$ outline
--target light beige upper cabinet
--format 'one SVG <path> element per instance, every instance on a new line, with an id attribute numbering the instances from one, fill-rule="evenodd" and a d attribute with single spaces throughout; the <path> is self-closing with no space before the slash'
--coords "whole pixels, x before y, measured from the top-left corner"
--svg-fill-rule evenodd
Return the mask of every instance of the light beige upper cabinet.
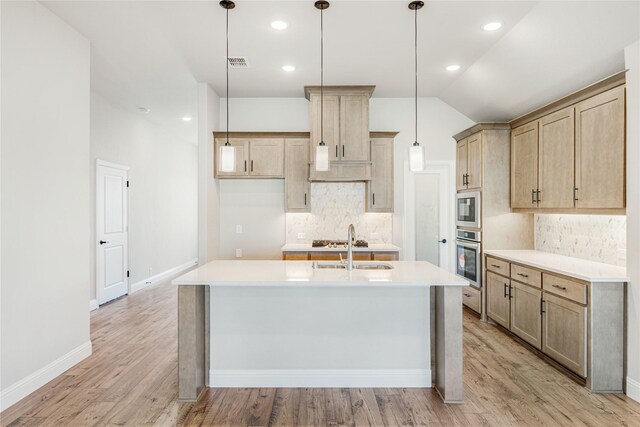
<path id="1" fill-rule="evenodd" d="M 456 151 L 456 163 L 457 171 L 456 184 L 457 190 L 477 189 L 482 187 L 482 132 L 478 132 L 457 142 Z"/>
<path id="2" fill-rule="evenodd" d="M 574 202 L 574 108 L 570 107 L 543 117 L 539 122 L 539 192 L 537 196 L 538 208 L 574 208 Z"/>
<path id="3" fill-rule="evenodd" d="M 324 123 L 323 128 L 323 139 L 329 150 L 329 161 L 340 160 L 340 97 L 336 95 L 328 95 L 324 94 L 323 119 Z M 316 146 L 321 142 L 321 96 L 314 94 L 310 95 L 311 133 L 311 160 L 314 161 L 315 157 Z"/>
<path id="4" fill-rule="evenodd" d="M 393 169 L 393 139 L 389 138 L 372 139 L 370 144 L 372 167 L 371 180 L 367 184 L 367 197 L 366 210 L 369 212 L 393 212 L 394 200 L 394 193 L 393 188 L 394 184 Z"/>
<path id="5" fill-rule="evenodd" d="M 458 191 L 466 189 L 466 180 L 468 172 L 468 137 L 457 142 L 456 151 L 456 167 L 457 171 L 456 178 L 456 187 Z"/>
<path id="6" fill-rule="evenodd" d="M 370 159 L 369 154 L 369 95 L 345 95 L 340 97 L 340 143 L 341 145 L 339 155 L 341 160 L 358 160 L 365 161 Z"/>
<path id="7" fill-rule="evenodd" d="M 311 207 L 309 173 L 309 139 L 287 139 L 285 142 L 285 210 L 288 212 L 310 212 Z"/>
<path id="8" fill-rule="evenodd" d="M 576 207 L 581 208 L 625 208 L 625 86 L 620 86 L 579 103 L 575 108 L 576 114 L 575 164 Z"/>
<path id="9" fill-rule="evenodd" d="M 324 122 L 324 141 L 329 149 L 329 161 L 343 161 L 364 162 L 370 160 L 369 137 L 369 100 L 374 88 L 373 86 L 325 86 L 323 96 L 324 100 L 323 117 L 321 117 L 321 97 L 320 88 L 306 86 L 305 94 L 310 103 L 311 139 L 311 161 L 315 163 L 315 150 L 321 139 L 321 118 Z"/>
<path id="10" fill-rule="evenodd" d="M 224 172 L 220 171 L 220 147 L 224 145 L 227 139 L 215 139 L 215 152 L 214 156 L 216 168 L 215 169 L 215 177 L 239 177 L 248 176 L 249 172 L 248 164 L 249 162 L 249 141 L 240 139 L 230 138 L 229 142 L 235 149 L 235 170 L 232 172 Z"/>
<path id="11" fill-rule="evenodd" d="M 541 290 L 515 281 L 511 281 L 510 295 L 511 297 L 511 331 L 540 350 L 542 346 L 542 339 L 541 300 L 542 294 Z"/>
<path id="12" fill-rule="evenodd" d="M 519 127 L 512 130 L 511 143 L 511 208 L 531 208 L 537 206 L 538 173 L 538 122 L 533 122 Z"/>
<path id="13" fill-rule="evenodd" d="M 249 175 L 253 177 L 276 178 L 280 178 L 284 177 L 284 139 L 266 139 L 259 139 L 251 140 L 249 144 Z"/>

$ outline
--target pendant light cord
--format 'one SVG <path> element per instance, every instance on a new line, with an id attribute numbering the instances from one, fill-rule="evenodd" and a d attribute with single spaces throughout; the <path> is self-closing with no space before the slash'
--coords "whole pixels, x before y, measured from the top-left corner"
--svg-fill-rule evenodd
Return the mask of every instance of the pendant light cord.
<path id="1" fill-rule="evenodd" d="M 226 141 L 225 145 L 230 145 L 229 140 L 229 54 L 229 10 L 227 7 L 226 12 Z"/>
<path id="2" fill-rule="evenodd" d="M 321 17 L 320 21 L 321 27 L 321 86 L 320 90 L 321 94 L 321 107 L 320 111 L 321 119 L 321 145 L 324 145 L 323 132 L 323 95 L 323 64 L 324 66 L 323 57 L 323 9 L 321 9 Z"/>
<path id="3" fill-rule="evenodd" d="M 418 144 L 417 140 L 418 130 L 418 53 L 417 48 L 418 44 L 417 27 L 417 15 L 418 7 L 414 11 L 414 48 L 415 82 L 415 101 L 414 99 L 415 107 L 415 143 L 413 144 Z"/>

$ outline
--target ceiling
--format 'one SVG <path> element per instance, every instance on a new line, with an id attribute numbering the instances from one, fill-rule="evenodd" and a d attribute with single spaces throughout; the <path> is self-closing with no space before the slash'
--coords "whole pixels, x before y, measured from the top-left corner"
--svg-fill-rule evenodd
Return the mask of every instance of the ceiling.
<path id="1" fill-rule="evenodd" d="M 640 2 L 584 1 L 554 2 L 495 1 L 430 1 L 419 12 L 419 95 L 438 97 L 475 121 L 507 120 L 624 68 L 623 48 L 640 38 Z M 196 122 L 185 123 L 180 119 L 186 115 L 197 117 L 196 81 L 206 81 L 223 97 L 225 93 L 225 12 L 216 1 L 152 1 L 106 2 L 46 1 L 45 5 L 88 38 L 92 45 L 92 89 L 132 111 L 138 106 L 150 107 L 149 117 L 192 139 L 196 134 Z M 303 97 L 303 85 L 319 83 L 319 13 L 310 1 L 238 1 L 230 14 L 230 56 L 246 56 L 249 69 L 230 70 L 230 93 L 232 97 Z M 413 95 L 413 12 L 408 9 L 406 1 L 334 1 L 324 15 L 325 84 L 375 84 L 377 97 L 405 97 Z M 484 32 L 481 26 L 492 21 L 501 21 L 504 27 L 494 32 Z M 269 27 L 273 20 L 285 20 L 290 26 L 282 32 Z M 287 74 L 280 68 L 286 64 L 295 65 L 296 71 Z M 452 73 L 444 69 L 449 64 L 460 64 L 460 70 Z"/>

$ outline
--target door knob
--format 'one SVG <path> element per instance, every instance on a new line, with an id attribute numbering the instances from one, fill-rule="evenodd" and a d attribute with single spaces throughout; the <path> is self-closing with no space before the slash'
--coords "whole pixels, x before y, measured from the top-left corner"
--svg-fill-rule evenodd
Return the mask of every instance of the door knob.
<path id="1" fill-rule="evenodd" d="M 106 241 L 100 240 L 99 243 L 101 245 L 108 243 L 108 241 Z"/>
<path id="2" fill-rule="evenodd" d="M 445 244 L 443 243 L 447 243 L 447 240 L 445 239 L 441 239 L 443 240 L 439 240 L 439 242 Z"/>

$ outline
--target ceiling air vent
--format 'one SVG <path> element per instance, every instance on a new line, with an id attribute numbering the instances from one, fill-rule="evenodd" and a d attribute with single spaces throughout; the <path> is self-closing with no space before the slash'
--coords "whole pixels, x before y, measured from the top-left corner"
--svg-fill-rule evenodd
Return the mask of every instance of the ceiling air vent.
<path id="1" fill-rule="evenodd" d="M 232 68 L 239 68 L 237 69 L 245 68 L 249 68 L 249 66 L 247 61 L 245 57 L 228 57 L 229 67 Z"/>

